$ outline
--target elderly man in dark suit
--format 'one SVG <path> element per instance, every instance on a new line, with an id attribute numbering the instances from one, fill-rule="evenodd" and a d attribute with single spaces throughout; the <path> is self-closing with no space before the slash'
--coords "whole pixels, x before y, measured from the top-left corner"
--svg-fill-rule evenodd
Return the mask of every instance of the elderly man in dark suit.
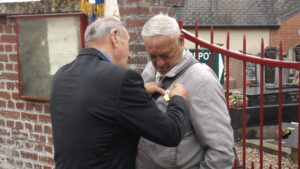
<path id="1" fill-rule="evenodd" d="M 166 146 L 177 146 L 183 137 L 185 129 L 187 125 L 189 110 L 186 102 L 187 96 L 187 91 L 182 85 L 178 84 L 173 87 L 169 93 L 170 100 L 166 113 L 162 113 L 157 107 L 155 103 L 149 96 L 155 92 L 165 93 L 165 91 L 150 83 L 144 85 L 142 78 L 138 73 L 125 67 L 129 59 L 129 34 L 120 21 L 110 18 L 101 18 L 88 26 L 85 35 L 85 43 L 87 48 L 81 50 L 76 59 L 72 62 L 62 67 L 56 74 L 53 79 L 50 103 L 55 153 L 55 157 L 56 169 L 134 169 L 137 149 L 137 144 L 141 136 L 159 144 Z"/>

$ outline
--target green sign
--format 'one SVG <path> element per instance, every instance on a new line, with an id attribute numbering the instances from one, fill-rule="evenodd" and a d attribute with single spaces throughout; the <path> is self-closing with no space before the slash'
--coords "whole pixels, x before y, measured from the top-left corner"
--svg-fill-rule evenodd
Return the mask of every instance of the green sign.
<path id="1" fill-rule="evenodd" d="M 214 52 L 214 67 L 213 69 L 215 73 L 218 77 L 220 83 L 223 84 L 224 84 L 224 55 L 223 55 L 219 53 Z M 209 67 L 210 65 L 210 58 L 211 54 L 210 50 L 201 48 L 203 49 L 201 49 L 198 50 L 199 58 L 199 62 L 207 64 Z M 190 49 L 194 56 L 195 58 L 195 49 Z"/>

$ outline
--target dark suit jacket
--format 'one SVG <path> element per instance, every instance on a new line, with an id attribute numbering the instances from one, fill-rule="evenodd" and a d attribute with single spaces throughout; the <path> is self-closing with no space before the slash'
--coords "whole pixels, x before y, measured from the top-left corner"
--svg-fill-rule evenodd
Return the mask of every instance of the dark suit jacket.
<path id="1" fill-rule="evenodd" d="M 162 145 L 169 146 L 176 146 L 184 135 L 184 129 L 186 125 L 187 115 L 189 110 L 185 101 L 179 95 L 171 98 L 167 113 L 163 113 L 156 107 L 155 103 L 147 94 L 144 88 L 144 83 L 140 75 L 132 70 L 111 63 L 96 49 L 89 48 L 83 49 L 74 61 L 62 67 L 53 78 L 51 96 L 50 102 L 55 154 L 56 169 L 134 169 L 137 145 L 140 136 Z"/>

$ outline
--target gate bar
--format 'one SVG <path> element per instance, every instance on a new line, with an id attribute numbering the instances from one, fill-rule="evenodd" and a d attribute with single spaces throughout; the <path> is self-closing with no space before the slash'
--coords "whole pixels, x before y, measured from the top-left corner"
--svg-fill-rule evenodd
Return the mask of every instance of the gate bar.
<path id="1" fill-rule="evenodd" d="M 277 131 L 278 137 L 278 169 L 280 169 L 282 168 L 281 164 L 282 156 L 282 100 L 283 102 L 282 97 L 282 68 L 279 68 L 279 97 L 278 102 L 279 106 L 278 109 L 278 133 Z M 282 61 L 282 41 L 280 41 L 280 45 L 279 43 L 280 49 L 279 56 L 279 60 Z"/>
<path id="2" fill-rule="evenodd" d="M 243 125 L 243 169 L 246 169 L 246 62 L 244 59 L 243 64 L 243 117 L 242 115 L 243 121 L 242 119 Z M 243 41 L 243 50 L 244 56 L 246 53 L 246 37 L 244 34 Z"/>
<path id="3" fill-rule="evenodd" d="M 259 148 L 260 156 L 260 169 L 263 169 L 263 140 L 264 136 L 263 132 L 264 116 L 264 65 L 262 64 L 260 64 L 260 150 Z M 264 40 L 262 37 L 261 44 L 261 58 L 264 58 Z"/>
<path id="4" fill-rule="evenodd" d="M 230 76 L 229 69 L 229 57 L 230 56 L 226 55 L 226 100 L 228 110 L 229 108 L 229 74 Z M 226 47 L 227 50 L 229 50 L 230 40 L 230 36 L 229 32 L 227 32 Z"/>

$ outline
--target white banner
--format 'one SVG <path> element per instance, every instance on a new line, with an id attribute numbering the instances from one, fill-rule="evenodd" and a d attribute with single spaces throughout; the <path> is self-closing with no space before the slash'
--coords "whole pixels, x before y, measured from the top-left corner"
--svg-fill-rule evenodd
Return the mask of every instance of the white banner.
<path id="1" fill-rule="evenodd" d="M 51 75 L 54 75 L 59 68 L 64 65 L 68 63 L 69 63 L 75 59 L 74 56 L 76 56 L 79 50 L 79 45 L 80 43 L 79 36 L 73 36 L 75 35 L 79 35 L 78 29 L 79 25 L 79 21 L 77 17 L 59 17 L 55 18 L 48 18 L 47 21 L 48 25 L 47 30 L 47 36 L 49 52 L 50 72 Z M 68 44 L 69 45 L 64 45 L 64 44 Z"/>
<path id="2" fill-rule="evenodd" d="M 0 0 L 0 3 L 6 3 L 19 2 L 23 2 L 36 1 L 41 1 L 39 0 Z"/>
<path id="3" fill-rule="evenodd" d="M 105 1 L 105 9 L 104 16 L 113 16 L 117 18 L 118 19 L 120 19 L 119 9 L 118 5 L 117 0 L 107 0 L 109 1 Z"/>

